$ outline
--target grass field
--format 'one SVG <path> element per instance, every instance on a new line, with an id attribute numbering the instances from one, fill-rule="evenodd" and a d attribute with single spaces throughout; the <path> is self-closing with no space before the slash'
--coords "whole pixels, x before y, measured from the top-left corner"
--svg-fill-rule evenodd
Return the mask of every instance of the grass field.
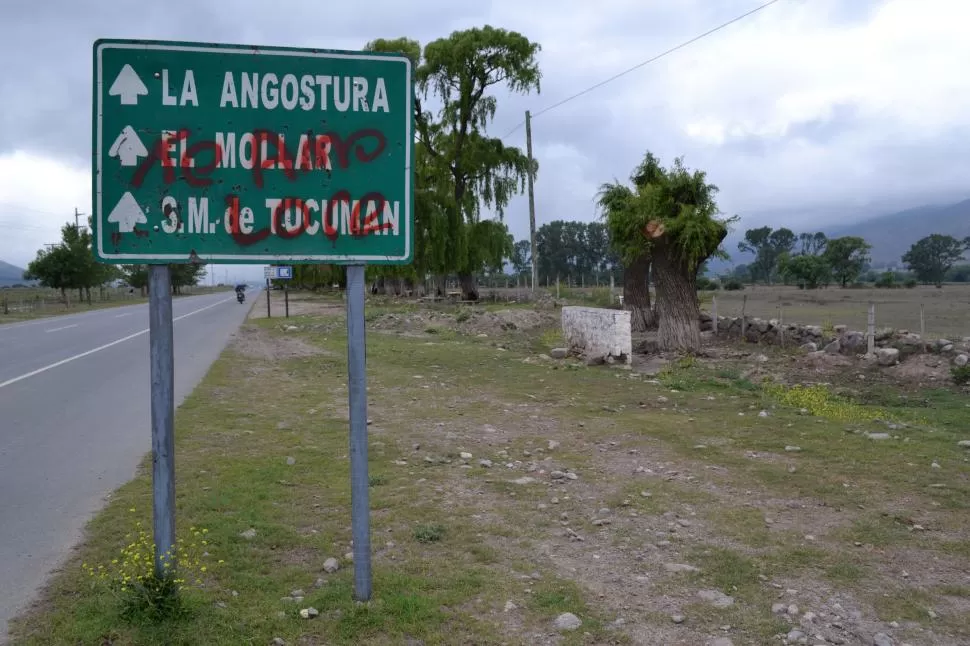
<path id="1" fill-rule="evenodd" d="M 350 519 L 345 327 L 340 300 L 300 299 L 300 317 L 250 320 L 177 414 L 178 531 L 184 536 L 206 529 L 201 585 L 184 592 L 191 613 L 161 624 L 121 618 L 118 598 L 83 574 L 81 564 L 111 564 L 137 519 L 150 526 L 150 479 L 143 474 L 121 489 L 88 528 L 86 540 L 33 609 L 13 624 L 14 644 L 25 646 L 91 644 L 185 645 L 294 644 L 644 644 L 781 643 L 777 636 L 821 636 L 830 643 L 871 644 L 877 632 L 914 645 L 961 645 L 970 641 L 970 464 L 956 441 L 966 439 L 967 395 L 944 389 L 907 391 L 871 372 L 864 381 L 848 373 L 827 389 L 788 392 L 761 387 L 754 358 L 734 348 L 715 358 L 673 362 L 655 378 L 637 372 L 548 360 L 541 355 L 560 343 L 554 315 L 440 307 L 432 311 L 373 299 L 368 306 L 368 377 L 374 600 L 362 605 L 351 601 Z M 579 630 L 559 632 L 552 621 L 566 611 L 583 620 Z M 787 355 L 771 354 L 771 366 L 792 364 Z M 340 561 L 337 572 L 323 571 L 329 556 Z M 320 611 L 314 620 L 298 616 L 308 606 Z"/>
<path id="2" fill-rule="evenodd" d="M 135 304 L 147 302 L 147 297 L 142 297 L 137 289 L 131 294 L 128 289 L 118 288 L 107 288 L 103 290 L 92 289 L 92 300 L 89 305 L 86 300 L 78 301 L 76 290 L 71 294 L 70 306 L 66 306 L 61 299 L 59 291 L 45 288 L 0 288 L 0 324 L 87 311 L 91 310 Z M 230 289 L 227 287 L 199 286 L 183 288 L 183 295 L 195 295 Z"/>

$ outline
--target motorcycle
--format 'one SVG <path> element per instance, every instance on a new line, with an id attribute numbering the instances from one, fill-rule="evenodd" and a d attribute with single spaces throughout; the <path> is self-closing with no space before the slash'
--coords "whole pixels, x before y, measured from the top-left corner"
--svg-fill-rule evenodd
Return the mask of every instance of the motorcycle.
<path id="1" fill-rule="evenodd" d="M 245 301 L 245 296 L 244 292 L 240 291 L 237 291 L 237 296 L 236 294 L 237 302 L 241 304 Z"/>

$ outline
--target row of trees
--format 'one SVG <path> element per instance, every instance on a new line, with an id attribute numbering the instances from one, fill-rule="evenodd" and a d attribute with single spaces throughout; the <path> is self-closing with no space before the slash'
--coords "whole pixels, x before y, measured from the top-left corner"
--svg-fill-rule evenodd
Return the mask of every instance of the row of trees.
<path id="1" fill-rule="evenodd" d="M 582 222 L 557 220 L 538 227 L 536 234 L 536 241 L 538 260 L 537 271 L 540 283 L 548 284 L 556 280 L 562 280 L 569 284 L 580 285 L 609 280 L 609 275 L 615 273 L 620 261 L 611 246 L 609 234 L 603 222 Z M 511 263 L 514 274 L 527 278 L 531 272 L 532 261 L 530 241 L 524 240 L 515 243 Z"/>
<path id="2" fill-rule="evenodd" d="M 781 278 L 787 283 L 792 282 L 806 288 L 816 288 L 834 282 L 844 287 L 855 280 L 869 265 L 871 245 L 861 237 L 851 236 L 830 239 L 822 232 L 796 234 L 788 228 L 773 229 L 767 226 L 745 231 L 745 239 L 738 243 L 739 251 L 755 255 L 754 261 L 746 266 L 749 278 L 754 281 L 762 280 L 769 285 Z"/>
<path id="3" fill-rule="evenodd" d="M 778 281 L 810 289 L 836 284 L 844 287 L 858 280 L 863 273 L 871 269 L 870 244 L 859 236 L 847 236 L 830 239 L 822 232 L 796 234 L 788 228 L 773 229 L 768 226 L 746 230 L 744 239 L 738 245 L 739 251 L 754 254 L 754 259 L 750 264 L 737 266 L 732 273 L 733 277 L 752 282 L 762 281 L 768 284 Z M 941 285 L 950 271 L 970 247 L 970 237 L 960 240 L 948 235 L 932 234 L 914 243 L 901 260 L 920 283 Z"/>
<path id="4" fill-rule="evenodd" d="M 89 217 L 89 227 L 81 227 L 76 224 L 65 224 L 61 229 L 61 242 L 38 251 L 35 259 L 30 262 L 23 276 L 25 280 L 36 280 L 43 286 L 59 290 L 66 305 L 70 305 L 70 294 L 76 289 L 79 301 L 85 298 L 91 303 L 91 289 L 120 279 L 133 287 L 145 291 L 148 283 L 147 265 L 126 265 L 116 266 L 97 262 L 92 251 L 92 242 Z M 173 292 L 179 295 L 184 287 L 195 285 L 206 275 L 206 266 L 193 264 L 170 265 Z"/>

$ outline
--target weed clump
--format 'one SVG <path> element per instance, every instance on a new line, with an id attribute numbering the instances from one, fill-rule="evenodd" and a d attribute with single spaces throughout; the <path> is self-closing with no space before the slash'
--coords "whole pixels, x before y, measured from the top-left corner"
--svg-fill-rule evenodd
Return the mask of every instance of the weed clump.
<path id="1" fill-rule="evenodd" d="M 806 410 L 813 415 L 843 422 L 897 421 L 894 416 L 886 411 L 865 407 L 842 398 L 836 395 L 824 385 L 797 385 L 786 387 L 785 385 L 767 382 L 762 386 L 766 394 L 774 398 L 781 403 L 792 407 Z"/>
<path id="2" fill-rule="evenodd" d="M 117 557 L 104 564 L 92 565 L 82 562 L 82 568 L 93 581 L 95 587 L 102 587 L 108 591 L 121 603 L 121 617 L 129 622 L 146 621 L 155 623 L 184 616 L 187 612 L 179 592 L 190 586 L 203 586 L 202 576 L 209 570 L 204 560 L 210 545 L 205 528 L 190 527 L 191 539 L 178 538 L 175 546 L 161 556 L 162 574 L 155 572 L 155 546 L 152 537 L 137 520 L 133 530 L 125 535 L 126 543 Z"/>

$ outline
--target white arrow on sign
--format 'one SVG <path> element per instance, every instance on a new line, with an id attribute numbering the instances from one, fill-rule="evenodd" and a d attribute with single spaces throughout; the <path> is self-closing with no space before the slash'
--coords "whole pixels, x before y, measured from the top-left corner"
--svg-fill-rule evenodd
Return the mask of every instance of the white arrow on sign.
<path id="1" fill-rule="evenodd" d="M 119 228 L 119 233 L 128 233 L 134 231 L 136 224 L 142 224 L 147 223 L 147 219 L 144 213 L 130 192 L 126 192 L 121 199 L 108 216 L 107 221 L 111 223 L 117 223 Z"/>
<path id="2" fill-rule="evenodd" d="M 129 64 L 125 64 L 114 81 L 109 90 L 109 95 L 114 96 L 119 96 L 121 105 L 137 105 L 139 95 L 148 95 L 148 90 L 137 74 Z"/>
<path id="3" fill-rule="evenodd" d="M 126 126 L 114 142 L 109 150 L 109 156 L 114 157 L 119 157 L 122 166 L 133 166 L 137 165 L 139 157 L 147 156 L 148 152 L 135 131 L 131 126 Z"/>

